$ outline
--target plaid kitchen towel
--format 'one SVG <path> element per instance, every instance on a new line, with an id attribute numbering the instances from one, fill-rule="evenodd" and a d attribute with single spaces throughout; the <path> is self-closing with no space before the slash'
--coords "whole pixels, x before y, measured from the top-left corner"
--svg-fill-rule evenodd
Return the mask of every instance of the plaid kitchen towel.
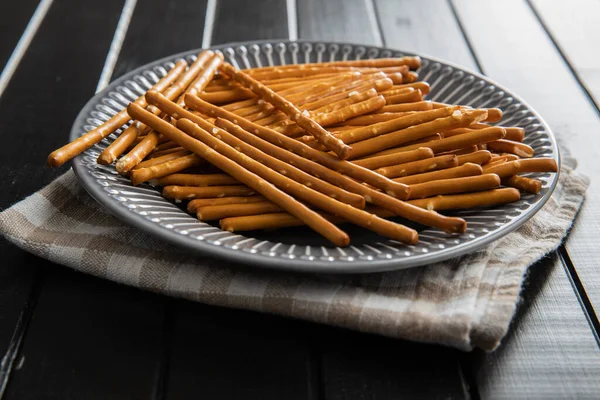
<path id="1" fill-rule="evenodd" d="M 8 240 L 29 252 L 86 273 L 143 289 L 205 303 L 278 314 L 383 335 L 416 341 L 441 344 L 467 350 L 477 347 L 490 351 L 496 348 L 507 331 L 516 309 L 527 268 L 545 255 L 558 247 L 581 206 L 588 183 L 588 179 L 575 171 L 575 160 L 567 157 L 564 161 L 558 186 L 548 203 L 529 221 L 517 230 L 481 250 L 463 257 L 428 266 L 393 272 L 353 276 L 306 275 L 235 266 L 225 266 L 218 260 L 190 255 L 125 224 L 102 209 L 81 187 L 71 170 L 38 192 L 0 213 L 0 230 Z"/>

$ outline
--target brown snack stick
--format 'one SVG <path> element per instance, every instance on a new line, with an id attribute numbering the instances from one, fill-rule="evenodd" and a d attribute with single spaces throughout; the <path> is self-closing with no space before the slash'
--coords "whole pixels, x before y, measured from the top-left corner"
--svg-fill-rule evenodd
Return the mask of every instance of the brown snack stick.
<path id="1" fill-rule="evenodd" d="M 146 157 L 146 160 L 150 160 L 156 158 L 171 154 L 178 153 L 181 151 L 185 150 L 185 149 L 179 146 L 174 148 L 158 151 L 154 151 Z"/>
<path id="2" fill-rule="evenodd" d="M 164 112 L 178 119 L 183 118 L 188 119 L 197 124 L 205 131 L 220 135 L 222 140 L 253 159 L 258 160 L 268 167 L 273 169 L 294 180 L 340 201 L 358 208 L 364 208 L 365 202 L 363 198 L 357 194 L 351 193 L 339 187 L 311 175 L 281 160 L 263 153 L 262 151 L 247 144 L 226 132 L 170 101 L 156 92 L 152 92 L 147 95 L 148 101 L 157 106 Z"/>
<path id="3" fill-rule="evenodd" d="M 150 153 L 159 142 L 159 133 L 152 130 L 147 134 L 145 138 L 141 141 L 129 152 L 116 162 L 116 170 L 122 175 L 126 175 Z"/>
<path id="4" fill-rule="evenodd" d="M 236 196 L 252 196 L 256 194 L 255 190 L 244 185 L 212 186 L 204 186 L 200 187 L 188 186 L 179 186 L 171 185 L 169 186 L 165 186 L 162 193 L 165 198 L 175 200 L 190 200 L 194 199 Z"/>
<path id="5" fill-rule="evenodd" d="M 419 102 L 423 100 L 421 91 L 419 89 L 415 90 L 413 90 L 403 94 L 399 94 L 392 96 L 386 97 L 386 105 L 389 105 L 405 103 Z"/>
<path id="6" fill-rule="evenodd" d="M 351 67 L 374 68 L 380 68 L 395 67 L 404 65 L 408 65 L 410 69 L 416 69 L 420 67 L 421 61 L 419 57 L 406 56 L 399 58 L 388 58 L 374 59 L 352 60 L 335 61 L 316 63 L 298 64 L 294 64 L 283 66 L 276 66 L 256 68 L 250 70 L 251 73 L 255 73 L 275 70 L 280 69 L 309 68 L 312 67 L 327 67 L 336 66 Z"/>
<path id="7" fill-rule="evenodd" d="M 506 153 L 498 154 L 506 159 L 506 161 L 512 161 L 519 160 L 524 161 L 519 157 L 513 154 Z M 494 153 L 495 156 L 498 153 Z M 526 159 L 524 160 L 528 160 L 530 159 Z"/>
<path id="8" fill-rule="evenodd" d="M 302 83 L 314 80 L 332 77 L 341 75 L 338 71 L 334 73 L 326 73 L 314 75 L 310 77 L 312 79 L 308 79 L 305 77 L 294 77 L 274 79 L 259 79 L 262 83 L 272 88 L 273 88 L 273 85 L 290 84 L 298 85 L 298 83 Z M 247 70 L 249 73 L 253 70 Z"/>
<path id="9" fill-rule="evenodd" d="M 301 64 L 298 68 L 276 69 L 269 71 L 257 72 L 257 70 L 247 70 L 249 75 L 256 81 L 271 80 L 287 78 L 298 78 L 311 77 L 317 75 L 333 73 L 338 74 L 349 72 L 377 72 L 380 70 L 374 69 L 360 70 L 357 68 L 351 67 L 321 66 L 305 67 L 307 64 Z"/>
<path id="10" fill-rule="evenodd" d="M 501 188 L 481 192 L 450 195 L 442 195 L 434 197 L 422 199 L 410 200 L 410 204 L 430 210 L 444 211 L 442 210 L 471 209 L 481 207 L 488 207 L 515 202 L 520 199 L 520 194 L 518 190 L 511 188 Z"/>
<path id="11" fill-rule="evenodd" d="M 528 193 L 537 194 L 539 193 L 543 185 L 541 181 L 536 179 L 521 176 L 517 175 L 513 175 L 502 179 L 502 185 L 512 187 Z"/>
<path id="12" fill-rule="evenodd" d="M 333 152 L 341 159 L 347 158 L 351 148 L 325 130 L 311 118 L 307 116 L 291 103 L 248 75 L 235 68 L 230 64 L 224 63 L 220 69 L 243 86 L 248 88 L 264 100 L 270 102 L 275 106 L 282 111 L 293 121 L 316 138 L 316 140 Z"/>
<path id="13" fill-rule="evenodd" d="M 558 166 L 555 159 L 550 158 L 533 158 L 529 159 L 523 159 L 519 161 L 519 166 L 518 173 L 541 172 L 558 172 Z"/>
<path id="14" fill-rule="evenodd" d="M 355 91 L 349 92 L 347 98 L 333 102 L 328 105 L 318 108 L 309 112 L 312 116 L 323 113 L 329 113 L 343 108 L 349 105 L 355 104 L 374 97 L 377 97 L 378 93 L 373 87 L 369 89 L 361 92 Z"/>
<path id="15" fill-rule="evenodd" d="M 484 173 L 492 173 L 497 175 L 501 178 L 505 178 L 514 175 L 516 175 L 519 169 L 520 165 L 520 161 L 511 161 L 488 167 L 484 167 L 483 170 Z"/>
<path id="16" fill-rule="evenodd" d="M 483 174 L 483 175 L 432 181 L 411 185 L 411 192 L 410 199 L 418 199 L 441 195 L 476 192 L 493 189 L 499 187 L 501 183 L 500 178 L 494 174 Z"/>
<path id="17" fill-rule="evenodd" d="M 246 204 L 266 201 L 265 197 L 259 196 L 248 196 L 240 197 L 232 196 L 230 197 L 215 198 L 195 199 L 190 201 L 187 206 L 187 211 L 190 213 L 195 214 L 197 209 L 200 207 L 208 206 L 223 205 L 227 205 Z"/>
<path id="18" fill-rule="evenodd" d="M 506 134 L 505 139 L 520 142 L 524 140 L 525 129 L 520 127 L 509 127 L 501 126 L 506 130 Z M 490 125 L 482 123 L 472 124 L 469 128 L 476 129 L 483 129 L 491 127 Z"/>
<path id="19" fill-rule="evenodd" d="M 242 204 L 218 205 L 198 207 L 196 214 L 198 219 L 202 221 L 208 221 L 219 220 L 225 218 L 260 214 L 279 213 L 283 211 L 279 206 L 269 201 L 264 201 L 262 202 Z"/>
<path id="20" fill-rule="evenodd" d="M 237 180 L 226 174 L 197 174 L 175 173 L 154 180 L 152 183 L 161 186 L 175 185 L 180 186 L 216 186 L 237 185 L 241 184 Z"/>
<path id="21" fill-rule="evenodd" d="M 406 199 L 408 195 L 408 187 L 403 185 L 399 186 L 391 185 L 392 181 L 372 171 L 354 165 L 349 162 L 341 160 L 330 154 L 324 153 L 311 148 L 296 140 L 287 137 L 274 130 L 254 124 L 251 122 L 234 114 L 205 102 L 194 96 L 186 96 L 186 104 L 191 108 L 204 113 L 208 115 L 230 121 L 263 140 L 292 152 L 299 156 L 299 161 L 303 159 L 308 159 L 315 165 L 321 164 L 326 167 L 333 170 L 339 174 L 344 174 L 361 182 L 364 182 L 381 189 L 391 195 L 401 199 Z M 226 128 L 225 121 L 217 119 L 216 125 L 222 128 Z"/>
<path id="22" fill-rule="evenodd" d="M 364 211 L 338 201 L 326 195 L 299 183 L 278 172 L 267 167 L 261 163 L 250 158 L 219 139 L 219 137 L 225 138 L 232 135 L 220 129 L 212 135 L 199 127 L 189 120 L 183 119 L 178 121 L 177 126 L 204 143 L 215 151 L 255 173 L 260 177 L 264 185 L 268 182 L 301 200 L 327 212 L 340 216 L 355 224 L 371 230 L 379 234 L 402 242 L 414 244 L 418 241 L 418 235 L 415 230 L 387 220 L 379 218 Z"/>
<path id="23" fill-rule="evenodd" d="M 419 174 L 397 178 L 394 179 L 394 181 L 406 184 L 411 185 L 437 180 L 457 178 L 469 176 L 474 176 L 481 175 L 483 171 L 482 167 L 476 164 L 468 163 L 461 166 L 435 171 Z"/>
<path id="24" fill-rule="evenodd" d="M 534 149 L 527 145 L 523 143 L 502 139 L 492 142 L 487 143 L 487 149 L 497 152 L 503 152 L 507 153 L 514 154 L 522 158 L 529 158 L 533 157 L 534 153 Z"/>
<path id="25" fill-rule="evenodd" d="M 377 113 L 399 113 L 415 111 L 426 111 L 432 109 L 431 102 L 429 101 L 419 101 L 421 102 L 405 103 L 399 104 L 387 105 L 381 108 Z"/>
<path id="26" fill-rule="evenodd" d="M 278 188 L 264 180 L 259 176 L 219 153 L 202 142 L 190 136 L 139 107 L 130 103 L 128 109 L 132 116 L 160 130 L 163 134 L 196 154 L 201 156 L 207 161 L 289 212 L 303 221 L 309 226 L 338 246 L 347 246 L 350 240 L 347 234 L 326 220 L 321 216 Z M 184 126 L 191 130 L 202 130 L 188 120 L 180 120 L 176 124 Z M 195 96 L 187 94 L 185 99 Z M 267 168 L 255 162 L 262 169 Z"/>
<path id="27" fill-rule="evenodd" d="M 130 117 L 124 108 L 104 123 L 71 142 L 54 151 L 48 156 L 47 163 L 49 167 L 58 167 L 79 154 L 96 144 L 129 121 Z M 187 65 L 186 61 L 181 60 L 162 78 L 151 88 L 160 91 L 164 90 L 181 75 Z M 147 104 L 144 96 L 140 96 L 134 102 L 144 108 Z M 115 161 L 106 159 L 107 165 Z"/>
<path id="28" fill-rule="evenodd" d="M 207 64 L 203 65 L 202 70 L 198 71 L 197 76 L 189 85 L 190 86 L 186 89 L 186 93 L 196 94 L 202 92 L 211 81 L 214 77 L 220 66 L 223 62 L 224 58 L 221 52 L 216 52 L 212 57 Z M 165 93 L 165 96 L 169 98 L 168 93 Z"/>
<path id="29" fill-rule="evenodd" d="M 314 116 L 313 119 L 320 125 L 325 127 L 337 124 L 345 121 L 351 118 L 378 110 L 386 103 L 382 96 L 377 96 L 363 101 L 359 103 L 349 105 L 341 109 L 327 113 Z M 292 136 L 303 132 L 305 130 L 299 126 L 294 124 L 281 128 L 280 132 L 281 132 L 287 136 Z"/>
<path id="30" fill-rule="evenodd" d="M 416 72 L 410 71 L 407 74 L 403 75 L 403 81 L 406 83 L 412 83 L 417 81 L 418 79 L 418 75 Z"/>
<path id="31" fill-rule="evenodd" d="M 387 121 L 394 120 L 399 118 L 410 114 L 405 112 L 397 113 L 378 113 L 381 108 L 378 110 L 376 110 L 374 114 L 368 115 L 364 115 L 356 117 L 349 119 L 344 122 L 345 125 L 358 127 L 361 126 L 368 126 Z"/>
<path id="32" fill-rule="evenodd" d="M 393 86 L 391 90 L 389 91 L 400 90 L 410 88 L 422 90 L 421 91 L 424 96 L 430 92 L 430 87 L 429 83 L 421 81 L 422 82 L 406 83 L 408 84 L 397 85 Z"/>
<path id="33" fill-rule="evenodd" d="M 487 108 L 489 109 L 484 109 L 488 111 L 488 117 L 483 121 L 490 122 L 497 122 L 501 120 L 503 115 L 502 110 L 501 110 L 497 108 Z M 433 109 L 434 108 L 442 108 L 447 107 L 450 105 L 449 104 L 437 102 L 432 102 Z M 463 108 L 472 108 L 469 106 L 460 106 Z M 487 127 L 489 126 L 484 126 Z"/>
<path id="34" fill-rule="evenodd" d="M 174 148 L 179 147 L 177 144 L 171 141 L 166 141 L 156 146 L 152 152 L 149 154 L 153 154 L 156 152 Z"/>
<path id="35" fill-rule="evenodd" d="M 380 78 L 376 77 L 369 80 L 363 80 L 357 81 L 340 91 L 330 92 L 327 97 L 323 97 L 314 101 L 302 104 L 302 109 L 310 111 L 328 105 L 332 103 L 346 98 L 351 91 L 360 92 L 374 88 L 378 93 L 388 89 L 393 85 L 392 81 L 386 78 Z"/>
<path id="36" fill-rule="evenodd" d="M 453 155 L 445 155 L 401 164 L 400 164 L 383 167 L 376 170 L 380 174 L 389 178 L 394 178 L 418 174 L 437 170 L 450 168 L 458 166 L 457 156 Z"/>
<path id="37" fill-rule="evenodd" d="M 351 151 L 349 157 L 351 159 L 359 158 L 383 151 L 390 148 L 431 135 L 445 129 L 455 128 L 468 125 L 475 121 L 485 118 L 486 112 L 481 110 L 467 111 L 456 110 L 448 117 L 442 118 L 382 135 L 366 140 L 360 142 L 354 143 Z M 453 139 L 451 138 L 436 141 L 431 143 L 438 143 Z M 421 146 L 414 144 L 414 148 L 430 146 Z M 406 150 L 412 150 L 411 146 L 407 146 Z M 432 148 L 435 153 L 437 151 Z"/>
<path id="38" fill-rule="evenodd" d="M 191 167 L 204 164 L 204 160 L 194 154 L 190 154 L 158 164 L 144 168 L 135 169 L 131 171 L 130 176 L 133 185 L 135 186 L 143 182 L 163 177 L 175 173 L 180 172 Z"/>
<path id="39" fill-rule="evenodd" d="M 434 153 L 428 148 L 419 148 L 411 151 L 378 157 L 373 157 L 352 161 L 354 164 L 370 169 L 375 169 L 386 166 L 406 163 L 425 159 L 434 158 Z"/>
<path id="40" fill-rule="evenodd" d="M 466 163 L 472 163 L 482 165 L 488 162 L 491 158 L 491 152 L 484 150 L 479 150 L 472 153 L 464 154 L 457 157 L 458 161 L 458 165 L 462 165 Z"/>
<path id="41" fill-rule="evenodd" d="M 464 148 L 445 152 L 439 153 L 439 155 L 452 154 L 459 156 L 457 155 L 464 155 L 473 153 L 480 150 L 477 145 L 471 145 L 473 146 L 468 146 Z"/>
<path id="42" fill-rule="evenodd" d="M 391 149 L 382 151 L 373 155 L 382 155 L 411 150 L 413 150 L 419 147 L 430 147 L 434 153 L 437 154 L 458 149 L 463 149 L 476 144 L 487 143 L 500 139 L 504 136 L 504 132 L 503 128 L 497 127 L 490 127 L 490 128 L 474 131 L 460 135 L 450 137 L 439 140 L 435 140 L 425 143 L 420 143 Z M 353 147 L 361 149 L 356 143 Z"/>
<path id="43" fill-rule="evenodd" d="M 110 165 L 133 144 L 136 138 L 138 138 L 140 132 L 137 124 L 134 122 L 126 129 L 105 149 L 102 152 L 97 159 L 97 163 L 104 165 Z"/>
<path id="44" fill-rule="evenodd" d="M 180 150 L 180 151 L 168 154 L 158 157 L 150 159 L 147 159 L 138 164 L 134 169 L 147 168 L 156 165 L 185 156 L 192 153 L 187 150 Z"/>
<path id="45" fill-rule="evenodd" d="M 422 143 L 427 143 L 429 142 L 443 139 L 443 138 L 442 134 L 438 133 L 434 134 L 426 137 L 413 141 L 406 143 L 407 146 L 410 145 Z"/>

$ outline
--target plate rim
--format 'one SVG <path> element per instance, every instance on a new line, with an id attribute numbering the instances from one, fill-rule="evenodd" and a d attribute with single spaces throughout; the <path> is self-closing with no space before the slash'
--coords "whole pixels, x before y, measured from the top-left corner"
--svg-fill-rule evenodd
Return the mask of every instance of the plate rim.
<path id="1" fill-rule="evenodd" d="M 106 194 L 99 185 L 90 185 L 87 179 L 83 178 L 86 167 L 82 160 L 85 152 L 72 159 L 72 168 L 79 182 L 89 195 L 106 210 L 129 225 L 141 229 L 150 234 L 156 239 L 161 239 L 193 255 L 219 258 L 239 264 L 282 271 L 292 271 L 310 273 L 357 274 L 378 273 L 399 270 L 428 265 L 462 256 L 473 251 L 478 250 L 511 233 L 535 216 L 551 197 L 560 179 L 562 156 L 555 136 L 545 119 L 527 102 L 523 98 L 487 76 L 463 66 L 423 53 L 418 53 L 385 47 L 348 42 L 304 40 L 281 40 L 275 39 L 227 43 L 209 47 L 213 50 L 265 44 L 270 44 L 274 46 L 278 44 L 307 43 L 314 46 L 318 44 L 359 47 L 381 51 L 397 52 L 410 56 L 418 56 L 434 62 L 440 63 L 468 73 L 491 84 L 508 94 L 528 109 L 540 122 L 551 139 L 551 144 L 555 151 L 558 172 L 554 174 L 547 191 L 527 212 L 525 216 L 511 220 L 493 233 L 478 241 L 468 242 L 459 248 L 447 248 L 432 255 L 427 253 L 412 256 L 409 260 L 382 259 L 343 261 L 332 262 L 319 260 L 285 259 L 270 257 L 257 253 L 241 252 L 222 246 L 218 246 L 202 241 L 197 241 L 187 236 L 173 234 L 149 220 L 129 211 L 115 202 L 104 201 Z M 79 127 L 84 125 L 94 104 L 116 86 L 149 69 L 149 65 L 161 65 L 167 62 L 199 53 L 205 48 L 197 48 L 173 54 L 144 64 L 124 74 L 93 95 L 80 110 L 72 125 L 69 136 L 70 141 L 80 136 Z"/>

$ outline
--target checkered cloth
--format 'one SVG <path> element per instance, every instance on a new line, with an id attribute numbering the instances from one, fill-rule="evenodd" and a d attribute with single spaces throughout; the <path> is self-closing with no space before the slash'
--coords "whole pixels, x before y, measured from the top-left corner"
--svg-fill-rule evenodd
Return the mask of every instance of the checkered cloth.
<path id="1" fill-rule="evenodd" d="M 516 309 L 528 266 L 558 247 L 581 206 L 588 183 L 587 179 L 575 171 L 575 160 L 566 157 L 557 189 L 544 208 L 519 229 L 470 255 L 429 266 L 394 272 L 352 276 L 303 275 L 228 265 L 216 259 L 193 256 L 125 224 L 102 209 L 79 185 L 73 172 L 68 172 L 38 192 L 0 213 L 0 231 L 12 243 L 36 255 L 92 275 L 148 290 L 204 303 L 271 313 L 409 340 L 447 345 L 466 350 L 477 347 L 490 351 L 496 348 L 507 331 Z"/>

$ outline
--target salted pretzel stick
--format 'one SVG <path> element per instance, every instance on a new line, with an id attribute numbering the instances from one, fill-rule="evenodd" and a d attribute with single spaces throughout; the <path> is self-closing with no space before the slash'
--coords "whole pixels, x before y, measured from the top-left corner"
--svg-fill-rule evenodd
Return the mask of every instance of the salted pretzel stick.
<path id="1" fill-rule="evenodd" d="M 483 121 L 490 122 L 497 122 L 501 120 L 503 115 L 502 110 L 501 110 L 497 108 L 490 108 L 486 109 L 488 112 L 488 117 Z M 433 109 L 438 108 L 442 108 L 447 107 L 450 105 L 449 104 L 437 102 L 432 102 Z M 472 107 L 468 106 L 459 106 L 462 108 L 466 108 L 468 109 Z"/>
<path id="2" fill-rule="evenodd" d="M 159 151 L 161 151 L 171 149 L 178 147 L 180 147 L 175 143 L 171 141 L 166 141 L 156 146 L 150 154 L 153 154 Z"/>
<path id="3" fill-rule="evenodd" d="M 181 157 L 158 164 L 144 168 L 135 169 L 131 171 L 130 176 L 133 185 L 135 186 L 143 182 L 163 177 L 175 173 L 180 172 L 191 167 L 204 164 L 204 160 L 194 154 L 190 154 L 185 156 Z"/>
<path id="4" fill-rule="evenodd" d="M 375 171 L 389 178 L 394 178 L 406 176 L 444 169 L 458 166 L 457 156 L 453 155 L 446 155 L 400 164 L 380 168 Z"/>
<path id="5" fill-rule="evenodd" d="M 505 178 L 514 175 L 516 175 L 519 169 L 520 165 L 520 161 L 512 161 L 492 166 L 487 168 L 483 168 L 484 173 L 492 173 L 497 175 L 501 178 Z"/>
<path id="6" fill-rule="evenodd" d="M 298 79 L 305 78 L 313 78 L 311 77 L 327 74 L 340 74 L 346 72 L 359 72 L 366 75 L 373 73 L 384 73 L 398 84 L 402 84 L 404 76 L 412 74 L 405 66 L 383 68 L 351 67 L 325 67 L 321 65 L 313 67 L 305 67 L 299 64 L 297 68 L 277 69 L 269 71 L 256 72 L 255 68 L 247 71 L 255 79 L 262 82 L 280 80 L 288 78 L 294 78 Z"/>
<path id="7" fill-rule="evenodd" d="M 426 111 L 432 109 L 431 102 L 429 101 L 420 101 L 418 102 L 387 105 L 378 110 L 377 113 L 401 113 L 415 111 Z"/>
<path id="8" fill-rule="evenodd" d="M 150 159 L 143 161 L 137 165 L 134 169 L 146 168 L 152 166 L 164 163 L 168 161 L 176 159 L 191 154 L 188 150 L 182 150 L 177 152 Z"/>
<path id="9" fill-rule="evenodd" d="M 422 143 L 427 143 L 429 142 L 443 139 L 443 137 L 441 133 L 436 133 L 434 134 L 414 141 L 408 142 L 406 144 L 407 146 L 410 145 Z"/>
<path id="10" fill-rule="evenodd" d="M 398 85 L 393 86 L 390 90 L 389 92 L 398 91 L 410 88 L 422 90 L 421 91 L 424 96 L 430 92 L 430 87 L 429 83 L 421 81 L 422 82 L 417 82 Z"/>
<path id="11" fill-rule="evenodd" d="M 420 160 L 434 158 L 434 153 L 428 148 L 420 148 L 415 150 L 386 156 L 366 158 L 364 159 L 352 161 L 353 164 L 370 169 L 375 169 L 391 165 L 403 164 L 406 163 Z"/>
<path id="12" fill-rule="evenodd" d="M 362 60 L 353 60 L 335 61 L 318 63 L 294 64 L 283 66 L 276 66 L 256 68 L 249 70 L 253 73 L 271 71 L 280 69 L 282 70 L 287 69 L 319 67 L 328 67 L 335 66 L 352 67 L 375 68 L 382 68 L 408 65 L 410 69 L 416 69 L 420 67 L 421 61 L 419 57 L 406 56 L 399 58 L 364 59 Z"/>
<path id="13" fill-rule="evenodd" d="M 466 163 L 472 163 L 482 165 L 490 161 L 491 157 L 491 152 L 484 150 L 480 150 L 472 153 L 465 154 L 457 156 L 458 161 L 458 165 L 462 165 Z M 403 154 L 402 152 L 398 154 Z"/>
<path id="14" fill-rule="evenodd" d="M 364 115 L 352 118 L 345 121 L 345 125 L 358 127 L 359 126 L 367 126 L 396 119 L 410 114 L 402 112 L 403 113 L 378 113 L 381 108 L 375 111 L 375 114 L 368 115 Z"/>
<path id="15" fill-rule="evenodd" d="M 365 202 L 361 196 L 347 191 L 318 178 L 308 174 L 292 165 L 288 164 L 281 160 L 262 153 L 259 149 L 255 148 L 232 136 L 227 132 L 220 129 L 172 102 L 155 92 L 149 92 L 147 95 L 147 100 L 158 107 L 164 112 L 176 118 L 186 118 L 197 124 L 206 131 L 222 135 L 221 140 L 255 160 L 258 160 L 268 167 L 283 174 L 287 177 L 323 193 L 342 202 L 358 208 L 364 208 Z"/>
<path id="16" fill-rule="evenodd" d="M 524 177 L 518 175 L 514 175 L 502 179 L 502 185 L 512 187 L 523 191 L 528 193 L 537 194 L 539 193 L 543 185 L 541 181 L 536 179 Z"/>
<path id="17" fill-rule="evenodd" d="M 379 218 L 366 212 L 343 203 L 297 182 L 265 166 L 260 162 L 253 160 L 217 138 L 219 136 L 224 138 L 231 135 L 222 130 L 213 136 L 186 119 L 178 120 L 177 126 L 184 130 L 227 158 L 254 172 L 264 180 L 278 187 L 292 195 L 320 209 L 342 217 L 353 223 L 371 230 L 383 236 L 407 243 L 413 244 L 418 241 L 418 235 L 415 230 L 396 223 Z"/>
<path id="18" fill-rule="evenodd" d="M 347 98 L 333 102 L 327 105 L 310 111 L 310 115 L 316 115 L 322 113 L 329 113 L 343 108 L 349 105 L 358 103 L 362 101 L 367 100 L 374 97 L 377 97 L 378 93 L 373 87 L 369 89 L 361 92 L 356 91 L 352 91 L 348 93 L 348 98 Z"/>
<path id="19" fill-rule="evenodd" d="M 203 68 L 202 71 L 198 71 L 197 76 L 191 83 L 187 89 L 186 88 L 186 93 L 194 94 L 195 95 L 203 91 L 211 80 L 212 80 L 218 70 L 218 69 L 223 62 L 224 58 L 222 53 L 218 52 L 213 55 L 213 56 Z M 165 97 L 169 97 L 167 92 Z"/>
<path id="20" fill-rule="evenodd" d="M 367 140 L 377 136 L 397 131 L 443 118 L 451 116 L 457 108 L 450 107 L 445 109 L 431 110 L 402 117 L 392 120 L 375 124 L 375 125 L 358 128 L 334 135 L 339 139 L 349 144 Z M 313 140 L 304 142 L 312 146 L 318 147 L 318 143 L 310 143 L 316 141 Z"/>
<path id="21" fill-rule="evenodd" d="M 343 108 L 329 113 L 316 115 L 313 119 L 317 123 L 325 127 L 337 124 L 345 121 L 350 118 L 369 113 L 381 108 L 385 103 L 383 96 L 377 96 L 361 102 L 359 103 L 349 105 Z M 289 125 L 280 129 L 280 132 L 288 136 L 296 135 L 303 132 L 305 130 L 298 125 Z"/>
<path id="22" fill-rule="evenodd" d="M 161 186 L 175 185 L 182 186 L 216 186 L 239 185 L 239 182 L 227 174 L 196 174 L 174 173 L 155 180 L 151 183 Z"/>
<path id="23" fill-rule="evenodd" d="M 340 140 L 334 137 L 311 118 L 307 116 L 291 103 L 248 75 L 233 67 L 231 64 L 225 63 L 221 67 L 224 72 L 237 82 L 248 88 L 264 100 L 271 102 L 275 106 L 282 111 L 293 121 L 312 135 L 322 144 L 337 155 L 341 159 L 346 159 L 351 149 Z"/>
<path id="24" fill-rule="evenodd" d="M 412 208 L 407 204 L 387 195 L 359 183 L 341 174 L 345 174 L 359 180 L 384 189 L 387 193 L 397 196 L 402 195 L 404 199 L 408 195 L 387 185 L 388 179 L 375 173 L 351 164 L 345 161 L 341 161 L 328 154 L 317 151 L 306 146 L 299 142 L 278 133 L 243 120 L 237 119 L 222 109 L 208 107 L 213 113 L 237 121 L 241 128 L 235 129 L 236 125 L 227 120 L 218 118 L 215 124 L 235 134 L 242 134 L 244 128 L 249 129 L 254 135 L 247 132 L 239 138 L 256 147 L 288 163 L 292 163 L 308 172 L 319 176 L 348 190 L 362 195 L 366 201 L 391 210 L 395 214 L 425 225 L 437 227 L 447 232 L 463 232 L 467 225 L 462 219 L 445 217 L 438 214 L 425 213 L 418 209 Z M 189 99 L 188 104 L 193 106 L 193 99 Z M 276 146 L 283 146 L 287 151 Z M 335 170 L 335 171 L 328 170 L 326 166 Z"/>
<path id="25" fill-rule="evenodd" d="M 420 199 L 440 195 L 444 195 L 462 193 L 470 193 L 498 188 L 502 182 L 496 174 L 483 174 L 483 175 L 449 179 L 432 181 L 411 185 L 411 194 L 410 199 Z"/>
<path id="26" fill-rule="evenodd" d="M 480 150 L 477 145 L 473 145 L 471 146 L 467 146 L 467 147 L 455 150 L 439 153 L 440 155 L 445 154 L 453 154 L 458 156 L 460 155 L 464 155 L 473 153 Z"/>
<path id="27" fill-rule="evenodd" d="M 177 153 L 185 149 L 179 146 L 174 148 L 158 151 L 154 151 L 149 154 L 146 158 L 148 160 L 160 157 L 171 154 Z"/>
<path id="28" fill-rule="evenodd" d="M 403 82 L 406 83 L 412 83 L 417 81 L 418 79 L 419 78 L 417 73 L 412 71 L 409 71 L 407 74 L 403 75 Z"/>
<path id="29" fill-rule="evenodd" d="M 523 143 L 515 142 L 507 140 L 499 140 L 487 143 L 487 149 L 498 152 L 504 152 L 516 155 L 523 158 L 529 158 L 533 157 L 534 153 L 534 149 L 527 145 Z"/>
<path id="30" fill-rule="evenodd" d="M 389 105 L 404 103 L 418 102 L 422 101 L 422 93 L 419 89 L 415 90 L 413 90 L 406 93 L 399 94 L 392 96 L 386 97 L 386 104 Z"/>
<path id="31" fill-rule="evenodd" d="M 505 161 L 512 161 L 519 160 L 523 161 L 521 158 L 513 154 L 505 153 L 499 154 L 507 160 Z M 498 153 L 494 153 L 495 156 Z M 529 159 L 524 159 L 527 160 L 531 160 Z"/>
<path id="32" fill-rule="evenodd" d="M 187 200 L 203 198 L 225 197 L 234 196 L 251 196 L 256 194 L 255 190 L 244 185 L 209 186 L 196 187 L 192 186 L 179 186 L 171 185 L 169 186 L 165 186 L 162 193 L 167 199 L 180 200 Z"/>
<path id="33" fill-rule="evenodd" d="M 455 110 L 451 116 L 439 119 L 386 134 L 382 135 L 366 140 L 360 142 L 354 143 L 349 155 L 350 159 L 362 157 L 377 153 L 396 146 L 425 137 L 443 130 L 457 127 L 466 126 L 475 121 L 485 118 L 486 112 L 482 110 L 466 111 Z M 430 147 L 415 145 L 416 147 L 409 146 L 404 149 L 409 150 L 420 147 Z M 439 143 L 452 138 L 431 142 L 432 143 Z M 435 153 L 437 151 L 432 148 Z"/>
<path id="34" fill-rule="evenodd" d="M 98 157 L 97 162 L 102 165 L 110 165 L 133 144 L 135 140 L 139 135 L 140 131 L 136 123 L 134 122 L 128 127 L 105 149 L 102 152 Z"/>
<path id="35" fill-rule="evenodd" d="M 522 142 L 524 138 L 525 129 L 520 127 L 508 127 L 502 126 L 506 131 L 508 135 L 504 138 L 507 140 L 511 140 L 519 142 Z M 468 127 L 474 129 L 484 129 L 490 127 L 490 125 L 483 123 L 475 123 Z"/>
<path id="36" fill-rule="evenodd" d="M 338 246 L 347 246 L 350 240 L 347 234 L 289 195 L 271 184 L 266 183 L 262 178 L 211 148 L 202 142 L 187 135 L 178 129 L 131 103 L 128 109 L 132 116 L 160 130 L 172 140 L 199 155 L 218 168 L 262 195 L 306 223 L 306 224 Z M 187 119 L 188 124 L 184 124 L 184 119 L 176 123 L 195 131 L 200 129 Z M 268 168 L 258 163 L 260 169 Z M 187 97 L 196 97 L 188 94 L 185 99 L 187 104 Z"/>
<path id="37" fill-rule="evenodd" d="M 202 221 L 209 221 L 218 220 L 229 217 L 234 217 L 250 215 L 274 213 L 278 213 L 283 211 L 280 207 L 273 203 L 268 201 L 258 203 L 238 204 L 225 205 L 205 206 L 197 208 L 197 218 Z"/>
<path id="38" fill-rule="evenodd" d="M 215 198 L 195 199 L 190 201 L 187 206 L 187 212 L 195 214 L 198 208 L 206 206 L 227 205 L 248 204 L 250 203 L 263 202 L 267 200 L 261 196 L 250 196 L 238 197 L 232 196 L 230 197 Z"/>
<path id="39" fill-rule="evenodd" d="M 469 176 L 476 176 L 482 174 L 482 167 L 476 164 L 468 163 L 461 166 L 430 172 L 408 176 L 393 179 L 394 181 L 410 185 L 437 180 L 457 178 Z"/>
<path id="40" fill-rule="evenodd" d="M 532 159 L 525 159 L 519 160 L 519 166 L 518 173 L 541 172 L 558 172 L 558 168 L 557 164 L 555 160 L 551 158 L 534 158 Z"/>
<path id="41" fill-rule="evenodd" d="M 130 117 L 127 113 L 126 109 L 123 109 L 104 123 L 71 142 L 54 151 L 48 156 L 47 163 L 49 167 L 58 167 L 79 154 L 96 144 L 129 121 Z M 152 86 L 152 89 L 162 91 L 180 76 L 187 65 L 186 61 L 181 60 L 162 78 L 156 84 Z M 147 106 L 144 96 L 140 96 L 134 102 L 143 107 Z M 126 138 L 130 138 L 132 134 L 132 129 Z M 109 162 L 108 157 L 105 163 L 110 164 L 113 160 Z M 130 146 L 126 144 L 125 148 Z"/>

